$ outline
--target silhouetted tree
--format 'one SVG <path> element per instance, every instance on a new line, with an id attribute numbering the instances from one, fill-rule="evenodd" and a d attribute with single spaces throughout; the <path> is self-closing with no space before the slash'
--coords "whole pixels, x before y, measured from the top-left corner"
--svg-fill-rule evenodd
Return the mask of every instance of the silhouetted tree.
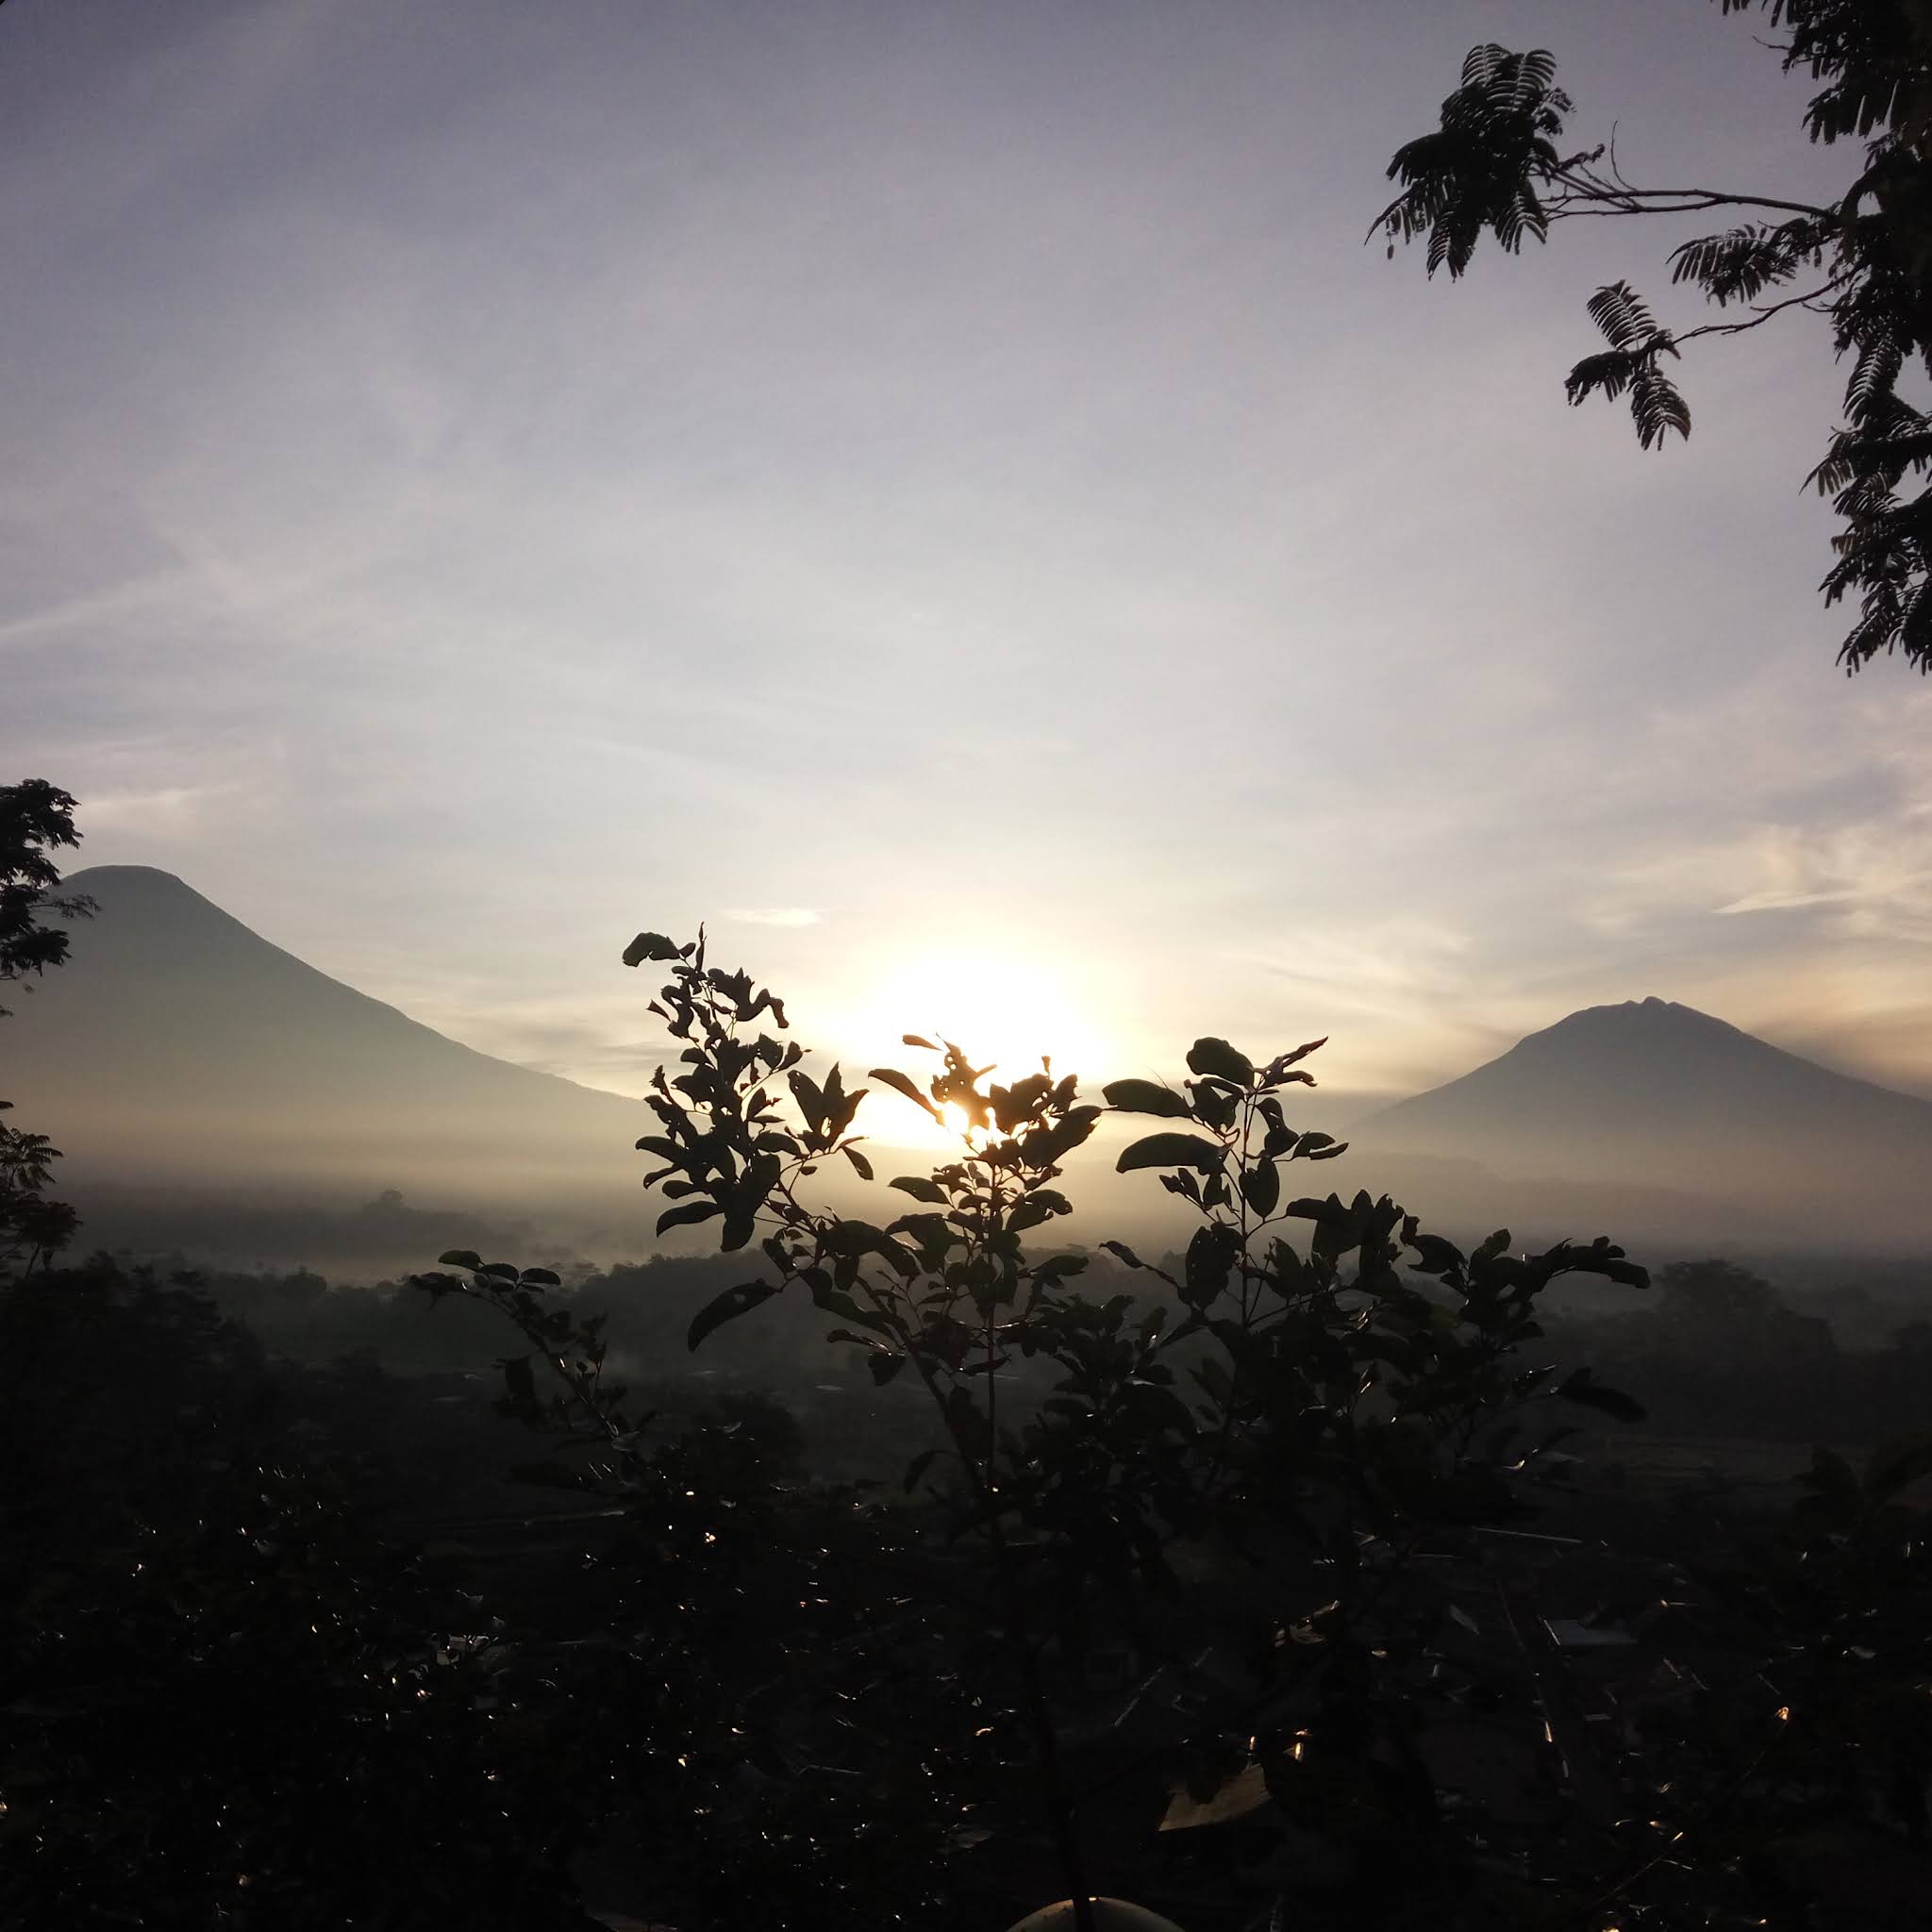
<path id="1" fill-rule="evenodd" d="M 1932 493 L 1918 486 L 1932 460 L 1932 418 L 1900 392 L 1900 381 L 1932 348 L 1932 8 L 1924 0 L 1719 0 L 1725 14 L 1761 16 L 1785 34 L 1783 63 L 1820 81 L 1803 123 L 1813 143 L 1862 142 L 1842 194 L 1825 203 L 1702 188 L 1645 188 L 1629 180 L 1613 142 L 1570 150 L 1562 138 L 1574 103 L 1557 86 L 1552 54 L 1480 44 L 1467 56 L 1458 88 L 1442 103 L 1440 128 L 1399 148 L 1388 170 L 1403 191 L 1376 220 L 1390 245 L 1425 237 L 1428 273 L 1464 274 L 1485 231 L 1511 254 L 1564 219 L 1738 212 L 1738 225 L 1685 241 L 1670 255 L 1671 279 L 1744 315 L 1679 331 L 1664 326 L 1625 282 L 1599 288 L 1588 308 L 1607 347 L 1576 362 L 1565 384 L 1570 402 L 1626 396 L 1644 448 L 1690 432 L 1690 412 L 1666 368 L 1694 340 L 1736 335 L 1794 309 L 1827 318 L 1837 357 L 1850 360 L 1842 424 L 1810 478 L 1844 520 L 1822 590 L 1827 606 L 1852 596 L 1859 612 L 1839 653 L 1847 673 L 1896 649 L 1923 671 L 1932 671 Z"/>
<path id="2" fill-rule="evenodd" d="M 1049 1829 L 1081 1932 L 1091 1932 L 1091 1868 L 1077 1792 L 1097 1769 L 1073 1760 L 1066 1703 L 1094 1656 L 1114 1646 L 1177 1662 L 1209 1645 L 1228 1661 L 1211 1719 L 1176 1714 L 1158 1748 L 1194 1752 L 1206 1786 L 1257 1768 L 1285 1816 L 1336 1846 L 1348 1908 L 1364 1922 L 1391 1909 L 1393 1860 L 1430 1844 L 1403 1909 L 1441 1905 L 1465 1879 L 1441 1831 L 1432 1779 L 1412 1746 L 1413 1705 L 1428 1674 L 1416 1638 L 1441 1611 L 1413 1599 L 1407 1560 L 1420 1542 L 1514 1518 L 1563 1427 L 1536 1425 L 1551 1396 L 1627 1418 L 1637 1406 L 1579 1370 L 1565 1379 L 1524 1354 L 1539 1341 L 1538 1298 L 1560 1275 L 1585 1272 L 1641 1288 L 1646 1274 L 1607 1241 L 1515 1255 L 1503 1230 L 1467 1255 L 1384 1198 L 1294 1195 L 1290 1180 L 1344 1151 L 1331 1136 L 1286 1121 L 1318 1041 L 1257 1062 L 1218 1038 L 1194 1041 L 1181 1088 L 1127 1079 L 1105 1090 L 1111 1108 L 1159 1124 L 1120 1155 L 1121 1171 L 1151 1174 L 1199 1223 L 1173 1269 L 1108 1241 L 1112 1261 L 1148 1285 L 1146 1298 L 1079 1291 L 1091 1257 L 1053 1247 L 1051 1226 L 1072 1211 L 1057 1182 L 1103 1113 L 1048 1065 L 1003 1086 L 953 1043 L 907 1039 L 941 1063 L 927 1078 L 880 1067 L 868 1077 L 959 1132 L 958 1157 L 891 1180 L 879 1222 L 814 1206 L 805 1183 L 827 1162 L 876 1178 L 854 1124 L 867 1090 L 808 1073 L 779 1003 L 743 974 L 708 966 L 704 946 L 641 934 L 625 958 L 666 970 L 654 1008 L 685 1048 L 647 1096 L 657 1125 L 638 1142 L 668 1203 L 658 1228 L 716 1222 L 722 1249 L 758 1259 L 691 1321 L 689 1346 L 784 1300 L 817 1308 L 877 1384 L 923 1387 L 938 1438 L 908 1465 L 903 1484 L 946 1557 L 920 1580 L 945 1581 L 918 1637 L 941 1636 L 918 1717 L 889 1700 L 891 1745 L 853 1758 L 875 1772 L 910 1755 L 937 1794 L 957 1775 L 956 1807 L 1006 1806 L 1011 1830 Z M 508 1407 L 578 1433 L 595 1452 L 585 1480 L 623 1504 L 681 1606 L 772 1540 L 739 1491 L 674 1479 L 605 1372 L 603 1324 L 578 1319 L 553 1273 L 452 1250 L 421 1287 L 494 1305 L 521 1333 L 527 1352 L 505 1363 Z M 783 1654 L 790 1604 L 832 1603 L 864 1570 L 805 1565 L 796 1591 L 771 1591 L 759 1637 Z M 733 1714 L 744 1733 L 802 1772 L 817 1751 Z M 666 1551 L 665 1531 L 695 1512 L 708 1530 L 703 1546 Z M 858 1625 L 907 1622 L 903 1580 Z M 1220 1573 L 1211 1597 L 1185 1586 L 1184 1561 Z M 883 1650 L 903 1668 L 916 1638 L 901 1627 Z M 683 1633 L 692 1671 L 720 1669 Z"/>
<path id="3" fill-rule="evenodd" d="M 37 976 L 65 961 L 70 937 L 62 921 L 87 917 L 94 908 L 83 895 L 59 896 L 60 871 L 49 854 L 79 843 L 73 819 L 76 800 L 42 779 L 0 788 L 0 983 Z M 61 1157 L 46 1138 L 0 1122 L 0 1280 L 12 1271 L 28 1272 L 68 1245 L 79 1223 L 72 1208 L 48 1197 L 53 1162 Z M 0 1110 L 11 1110 L 11 1102 L 0 1098 Z"/>
<path id="4" fill-rule="evenodd" d="M 564 1863 L 584 1834 L 598 1768 L 577 1726 L 555 1752 L 545 1742 L 546 1686 L 477 1607 L 371 1530 L 358 1465 L 292 1433 L 284 1378 L 251 1337 L 195 1292 L 97 1261 L 81 1270 L 38 1271 L 0 1297 L 0 1924 L 319 1932 L 458 1925 L 545 1932 L 584 1924 Z"/>

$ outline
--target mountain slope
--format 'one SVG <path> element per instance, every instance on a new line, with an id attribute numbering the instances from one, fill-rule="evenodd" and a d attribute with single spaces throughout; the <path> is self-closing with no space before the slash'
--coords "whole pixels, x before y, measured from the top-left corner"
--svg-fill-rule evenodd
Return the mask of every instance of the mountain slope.
<path id="1" fill-rule="evenodd" d="M 354 1190 L 435 1187 L 445 1199 L 533 1202 L 557 1184 L 635 1188 L 639 1105 L 479 1054 L 324 974 L 254 933 L 171 874 L 144 867 L 98 867 L 72 874 L 65 887 L 97 901 L 97 916 L 76 929 L 68 965 L 34 983 L 0 1027 L 0 1092 L 68 1153 L 66 1174 L 235 1186 L 283 1179 Z"/>
<path id="2" fill-rule="evenodd" d="M 1829 1216 L 1848 1237 L 1861 1219 L 1886 1239 L 1932 1224 L 1932 1103 L 1830 1071 L 1688 1007 L 1654 998 L 1576 1011 L 1458 1079 L 1364 1119 L 1357 1138 L 1363 1146 L 1471 1158 L 1508 1175 L 1616 1182 L 1746 1203 L 1781 1218 Z"/>

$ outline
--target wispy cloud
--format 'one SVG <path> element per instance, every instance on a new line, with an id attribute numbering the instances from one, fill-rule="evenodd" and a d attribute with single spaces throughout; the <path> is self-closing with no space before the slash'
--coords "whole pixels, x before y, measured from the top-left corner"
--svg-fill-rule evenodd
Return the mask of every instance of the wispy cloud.
<path id="1" fill-rule="evenodd" d="M 1336 1083 L 1395 1088 L 1446 1075 L 1575 1003 L 1658 991 L 1797 1024 L 1900 1046 L 1932 925 L 1932 694 L 1881 664 L 1850 688 L 1830 672 L 1831 620 L 1811 600 L 1824 512 L 1764 478 L 1801 475 L 1834 400 L 1814 345 L 1767 332 L 1710 379 L 1695 445 L 1652 461 L 1611 412 L 1567 412 L 1557 380 L 1575 285 L 1555 273 L 1441 290 L 1358 242 L 1391 137 L 1354 103 L 1407 99 L 1425 120 L 1462 50 L 1446 14 L 1392 38 L 1374 9 L 1294 8 L 1054 10 L 845 8 L 533 8 L 515 0 L 297 0 L 129 31 L 100 8 L 41 8 L 0 184 L 0 382 L 15 411 L 0 506 L 0 758 L 80 794 L 87 859 L 165 862 L 278 941 L 486 1050 L 625 1086 L 652 1053 L 616 954 L 636 927 L 743 926 L 746 952 L 812 1031 L 952 1010 L 1162 1067 L 1200 1029 L 1280 1044 L 1328 1029 Z M 1688 126 L 1724 99 L 1740 175 L 1790 144 L 1733 40 L 1654 72 L 1636 35 L 1577 19 L 1584 59 Z M 1048 1015 L 1025 971 L 1045 959 L 1062 991 Z"/>
<path id="2" fill-rule="evenodd" d="M 784 928 L 798 928 L 815 925 L 821 923 L 823 916 L 817 909 L 796 907 L 730 908 L 723 916 L 731 921 L 753 925 Z"/>
<path id="3" fill-rule="evenodd" d="M 193 787 L 175 787 L 142 792 L 96 792 L 88 799 L 85 816 L 88 829 L 92 834 L 123 835 L 147 840 L 185 840 L 206 830 L 209 816 L 239 796 L 241 788 L 232 784 Z"/>

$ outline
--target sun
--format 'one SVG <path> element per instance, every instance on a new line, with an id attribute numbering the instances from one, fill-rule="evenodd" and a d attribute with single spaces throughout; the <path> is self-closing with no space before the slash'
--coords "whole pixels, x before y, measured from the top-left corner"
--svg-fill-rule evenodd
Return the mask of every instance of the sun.
<path id="1" fill-rule="evenodd" d="M 1056 1076 L 1078 1073 L 1084 1088 L 1103 1077 L 1107 1044 L 1088 1005 L 1074 991 L 1072 977 L 1051 962 L 1016 958 L 987 950 L 937 950 L 893 962 L 867 991 L 849 1035 L 875 1056 L 867 1064 L 893 1064 L 922 1082 L 939 1064 L 936 1057 L 902 1043 L 904 1034 L 957 1043 L 977 1068 L 992 1067 L 991 1079 L 1004 1085 L 1037 1072 L 1048 1060 Z M 893 1112 L 894 1138 L 927 1138 L 933 1131 L 928 1124 L 923 1135 L 910 1104 Z M 963 1116 L 948 1124 L 955 1134 L 965 1125 Z M 886 1131 L 882 1120 L 871 1131 Z"/>

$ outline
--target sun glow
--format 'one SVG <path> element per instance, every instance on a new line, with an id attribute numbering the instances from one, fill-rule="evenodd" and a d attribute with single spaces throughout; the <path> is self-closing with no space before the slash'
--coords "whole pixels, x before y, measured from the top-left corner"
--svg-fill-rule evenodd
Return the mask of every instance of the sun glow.
<path id="1" fill-rule="evenodd" d="M 1006 1085 L 1038 1072 L 1045 1059 L 1056 1076 L 1078 1073 L 1084 1091 L 1107 1077 L 1108 1045 L 1087 1004 L 1074 996 L 1068 977 L 1048 964 L 980 952 L 946 951 L 924 955 L 896 964 L 871 988 L 842 1033 L 870 1057 L 862 1064 L 896 1066 L 923 1084 L 940 1065 L 938 1056 L 903 1043 L 903 1035 L 915 1035 L 935 1042 L 956 1041 L 976 1068 L 991 1068 L 989 1080 Z M 891 1105 L 889 1127 L 883 1106 L 866 1131 L 908 1144 L 953 1143 L 966 1124 L 962 1112 L 949 1106 L 943 1127 L 921 1120 L 909 1103 Z"/>

